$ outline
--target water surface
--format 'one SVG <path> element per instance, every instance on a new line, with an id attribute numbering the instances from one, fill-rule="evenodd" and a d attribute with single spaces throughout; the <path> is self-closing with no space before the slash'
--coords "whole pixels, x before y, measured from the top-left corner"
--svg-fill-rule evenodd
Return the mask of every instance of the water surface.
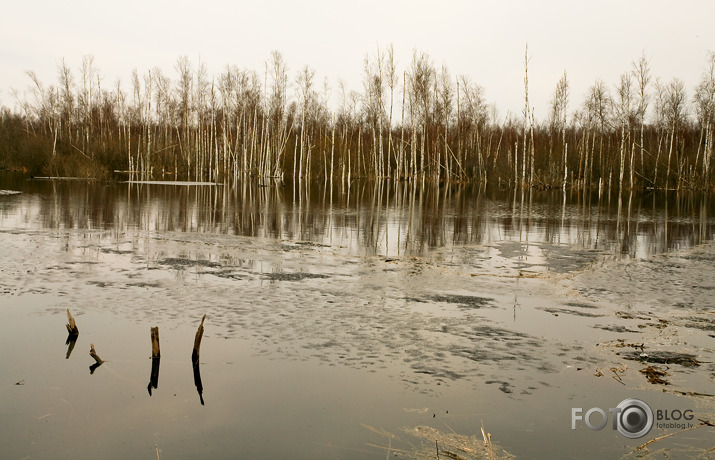
<path id="1" fill-rule="evenodd" d="M 183 458 L 382 458 L 387 454 L 419 456 L 424 445 L 434 454 L 433 432 L 414 430 L 428 426 L 446 435 L 479 436 L 482 421 L 499 447 L 521 458 L 600 458 L 624 454 L 651 438 L 675 431 L 655 428 L 643 439 L 629 440 L 611 430 L 571 429 L 571 407 L 613 407 L 625 398 L 639 397 L 654 407 L 690 408 L 701 418 L 713 419 L 713 398 L 692 393 L 713 394 L 714 219 L 710 197 L 692 194 L 595 194 L 481 189 L 462 185 L 416 187 L 405 183 L 352 183 L 350 188 L 248 181 L 235 185 L 115 184 L 36 180 L 3 172 L 0 181 L 0 312 L 9 326 L 1 338 L 0 453 L 13 458 L 121 458 Z M 652 451 L 662 448 L 696 451 L 707 447 L 713 431 L 707 427 L 654 444 Z M 152 370 L 150 332 L 152 326 L 160 327 L 161 357 L 157 387 L 148 392 Z M 203 314 L 206 319 L 200 359 L 200 389 L 190 359 L 194 335 Z M 65 309 L 73 312 L 81 333 L 68 359 Z M 652 385 L 639 371 L 650 364 L 667 370 L 669 385 Z M 90 374 L 90 343 L 105 362 Z M 691 356 L 690 360 L 662 363 L 662 356 Z"/>

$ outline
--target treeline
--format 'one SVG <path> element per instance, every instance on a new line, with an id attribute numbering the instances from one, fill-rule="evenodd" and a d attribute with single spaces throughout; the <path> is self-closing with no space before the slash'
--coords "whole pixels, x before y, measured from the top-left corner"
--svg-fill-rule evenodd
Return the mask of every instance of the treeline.
<path id="1" fill-rule="evenodd" d="M 452 77 L 446 67 L 437 68 L 426 54 L 415 52 L 407 68 L 398 71 L 391 46 L 364 60 L 362 91 L 352 91 L 339 84 L 337 109 L 328 104 L 332 90 L 327 83 L 319 84 L 314 71 L 305 65 L 292 78 L 283 56 L 275 51 L 269 56 L 263 73 L 230 66 L 217 76 L 210 77 L 203 62 L 193 65 L 185 56 L 177 60 L 173 79 L 157 67 L 141 75 L 135 70 L 128 88 L 119 81 L 107 87 L 92 57 L 85 57 L 77 73 L 61 61 L 57 83 L 46 85 L 30 70 L 28 91 L 16 95 L 16 110 L 3 107 L 0 117 L 0 168 L 25 168 L 33 174 L 111 178 L 231 181 L 247 176 L 276 177 L 298 181 L 319 179 L 346 184 L 356 178 L 389 178 L 402 180 L 471 181 L 550 188 L 713 188 L 712 162 L 715 103 L 715 54 L 709 54 L 700 84 L 689 94 L 681 80 L 662 82 L 652 76 L 647 59 L 643 56 L 612 85 L 596 80 L 583 101 L 571 103 L 567 73 L 557 82 L 547 120 L 536 122 L 528 91 L 528 49 L 524 57 L 524 107 L 521 113 L 498 117 L 496 108 L 485 101 L 483 88 L 464 76 Z"/>

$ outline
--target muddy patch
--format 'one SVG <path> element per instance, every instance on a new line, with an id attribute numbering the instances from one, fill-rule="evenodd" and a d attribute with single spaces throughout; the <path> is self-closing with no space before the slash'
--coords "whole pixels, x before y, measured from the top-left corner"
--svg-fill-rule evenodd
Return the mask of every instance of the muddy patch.
<path id="1" fill-rule="evenodd" d="M 86 283 L 89 285 L 93 285 L 102 288 L 113 286 L 115 284 L 112 282 L 103 281 L 95 280 L 91 280 Z"/>
<path id="2" fill-rule="evenodd" d="M 127 283 L 128 288 L 129 287 L 148 288 L 159 288 L 162 286 L 161 283 L 157 282 L 150 282 L 138 281 L 140 282 Z"/>
<path id="3" fill-rule="evenodd" d="M 499 386 L 499 390 L 504 393 L 509 394 L 513 393 L 513 388 L 510 383 L 505 381 L 492 380 L 488 380 L 484 383 L 488 385 L 495 384 Z"/>
<path id="4" fill-rule="evenodd" d="M 221 278 L 232 280 L 239 280 L 246 279 L 247 275 L 244 273 L 240 273 L 234 270 L 226 269 L 222 269 L 224 270 L 219 270 L 215 271 L 207 272 L 214 276 Z"/>
<path id="5" fill-rule="evenodd" d="M 684 327 L 693 329 L 697 329 L 703 331 L 710 332 L 709 337 L 715 337 L 715 319 L 705 318 L 682 318 L 679 323 Z"/>
<path id="6" fill-rule="evenodd" d="M 412 299 L 419 302 L 432 302 L 454 304 L 458 305 L 460 308 L 469 309 L 479 309 L 489 307 L 494 307 L 494 299 L 486 297 L 461 295 L 453 295 L 444 294 L 438 295 L 426 296 L 419 299 Z"/>
<path id="7" fill-rule="evenodd" d="M 221 264 L 209 260 L 201 259 L 193 259 L 173 257 L 161 259 L 158 263 L 161 265 L 169 266 L 177 270 L 182 270 L 188 267 L 196 267 L 217 268 L 221 267 Z"/>
<path id="8" fill-rule="evenodd" d="M 281 272 L 276 272 L 272 273 L 266 273 L 262 275 L 262 279 L 273 281 L 302 281 L 308 279 L 326 279 L 330 277 L 328 275 L 320 274 L 299 272 L 295 273 Z"/>
<path id="9" fill-rule="evenodd" d="M 543 252 L 546 257 L 548 269 L 556 273 L 570 273 L 580 271 L 585 269 L 597 262 L 602 253 L 595 250 L 574 250 L 572 247 L 552 245 L 554 246 L 544 246 Z"/>
<path id="10" fill-rule="evenodd" d="M 129 250 L 122 250 L 110 248 L 100 248 L 100 251 L 105 254 L 126 255 L 131 254 L 135 251 Z"/>
<path id="11" fill-rule="evenodd" d="M 593 328 L 607 331 L 617 333 L 642 333 L 642 331 L 631 329 L 625 326 L 619 325 L 594 325 Z"/>
<path id="12" fill-rule="evenodd" d="M 605 315 L 600 314 L 571 309 L 564 308 L 550 307 L 539 307 L 540 310 L 550 313 L 557 316 L 560 314 L 566 314 L 576 316 L 592 318 L 601 317 Z"/>
<path id="13" fill-rule="evenodd" d="M 331 245 L 314 242 L 306 241 L 295 241 L 297 242 L 283 243 L 280 247 L 281 251 L 289 252 L 294 251 L 301 251 L 306 249 L 310 249 L 317 250 L 323 248 L 330 248 Z"/>
<path id="14" fill-rule="evenodd" d="M 701 362 L 693 354 L 667 351 L 654 351 L 640 352 L 635 351 L 631 352 L 624 352 L 620 355 L 625 359 L 633 361 L 638 361 L 647 364 L 677 365 L 688 368 L 695 368 L 700 366 Z"/>

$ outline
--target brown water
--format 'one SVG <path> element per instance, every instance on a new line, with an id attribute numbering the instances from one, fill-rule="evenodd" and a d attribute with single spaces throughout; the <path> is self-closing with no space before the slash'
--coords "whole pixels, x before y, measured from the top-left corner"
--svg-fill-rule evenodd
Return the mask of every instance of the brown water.
<path id="1" fill-rule="evenodd" d="M 628 397 L 641 398 L 655 409 L 692 409 L 697 418 L 714 419 L 714 398 L 690 393 L 714 394 L 714 358 L 715 220 L 710 197 L 690 194 L 601 196 L 575 193 L 487 190 L 457 185 L 417 189 L 406 183 L 354 183 L 349 190 L 317 184 L 306 187 L 249 181 L 234 187 L 34 180 L 0 172 L 0 309 L 6 329 L 0 338 L 0 458 L 157 458 L 309 458 L 367 458 L 436 456 L 433 433 L 414 429 L 426 425 L 442 432 L 438 445 L 446 457 L 450 435 L 479 436 L 482 421 L 499 447 L 521 458 L 599 458 L 620 456 L 652 438 L 679 430 L 655 426 L 646 437 L 630 440 L 609 428 L 594 432 L 582 424 L 571 431 L 571 407 L 609 409 Z M 689 457 L 713 446 L 711 427 L 672 436 L 649 448 Z M 159 326 L 161 354 L 157 388 L 148 393 L 152 365 L 149 328 Z M 196 328 L 206 314 L 199 370 L 200 386 L 190 359 Z M 81 333 L 68 359 L 65 309 L 73 312 Z M 651 385 L 639 371 L 650 364 L 668 372 L 669 385 Z M 89 343 L 106 362 L 90 375 Z"/>

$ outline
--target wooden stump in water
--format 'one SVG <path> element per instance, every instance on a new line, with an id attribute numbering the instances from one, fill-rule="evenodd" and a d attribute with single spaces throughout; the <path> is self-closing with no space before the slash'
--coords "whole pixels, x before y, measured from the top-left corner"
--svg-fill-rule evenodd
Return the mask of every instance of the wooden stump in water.
<path id="1" fill-rule="evenodd" d="M 93 344 L 90 344 L 91 347 L 90 352 L 90 356 L 91 356 L 95 359 L 96 363 L 101 365 L 103 362 L 103 361 L 97 354 L 95 350 L 95 348 Z"/>
<path id="2" fill-rule="evenodd" d="M 152 389 L 158 389 L 158 383 L 160 363 L 160 353 L 159 336 L 158 327 L 151 327 L 152 357 L 152 365 L 150 377 L 150 381 L 147 388 L 150 396 L 152 395 Z"/>
<path id="3" fill-rule="evenodd" d="M 204 330 L 203 324 L 206 316 L 205 314 L 202 318 L 201 323 L 196 333 L 194 345 L 192 353 L 192 361 L 194 380 L 198 393 L 200 397 L 201 404 L 204 405 L 203 392 L 203 387 L 200 374 L 199 356 L 200 350 L 200 346 Z"/>
<path id="4" fill-rule="evenodd" d="M 160 353 L 159 336 L 158 327 L 152 327 L 151 330 L 152 352 L 152 358 L 158 358 L 160 357 Z"/>
<path id="5" fill-rule="evenodd" d="M 79 333 L 78 329 L 76 325 L 75 320 L 69 310 L 68 308 L 66 311 L 68 319 L 68 324 L 66 324 L 66 327 L 70 335 L 78 335 Z"/>
<path id="6" fill-rule="evenodd" d="M 93 374 L 96 369 L 103 364 L 103 360 L 98 356 L 96 352 L 93 344 L 90 344 L 91 347 L 90 352 L 90 356 L 91 356 L 96 360 L 95 364 L 91 365 L 90 368 L 90 373 Z"/>
<path id="7" fill-rule="evenodd" d="M 192 363 L 197 364 L 199 360 L 200 346 L 204 330 L 204 326 L 203 325 L 206 315 L 203 315 L 200 326 L 197 331 L 195 336 L 195 340 L 192 355 Z"/>

